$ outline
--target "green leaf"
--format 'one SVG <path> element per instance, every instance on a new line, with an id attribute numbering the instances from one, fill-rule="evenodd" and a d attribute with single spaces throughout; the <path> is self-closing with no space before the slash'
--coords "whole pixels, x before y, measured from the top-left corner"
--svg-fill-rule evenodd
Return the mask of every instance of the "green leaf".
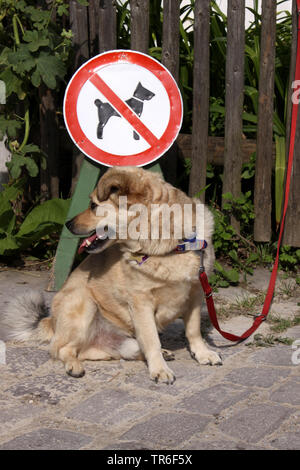
<path id="1" fill-rule="evenodd" d="M 23 147 L 22 152 L 23 154 L 30 153 L 40 153 L 41 151 L 40 149 L 37 145 L 33 144 L 28 144 Z"/>
<path id="2" fill-rule="evenodd" d="M 8 59 L 13 68 L 13 69 L 16 73 L 20 73 L 29 72 L 35 65 L 35 59 L 31 54 L 29 50 L 29 48 L 27 44 L 20 44 L 15 52 L 12 52 L 8 54 Z"/>
<path id="3" fill-rule="evenodd" d="M 40 74 L 41 78 L 44 82 L 50 89 L 54 89 L 56 86 L 56 77 L 63 79 L 65 75 L 66 71 L 65 65 L 63 63 L 57 56 L 47 54 L 46 52 L 41 52 L 39 56 L 36 60 L 37 72 Z"/>
<path id="4" fill-rule="evenodd" d="M 49 44 L 49 38 L 46 37 L 46 33 L 43 31 L 39 31 L 35 30 L 33 31 L 29 31 L 27 30 L 24 35 L 23 37 L 24 41 L 30 43 L 28 44 L 28 48 L 31 52 L 35 52 L 41 47 L 50 45 Z"/>
<path id="5" fill-rule="evenodd" d="M 8 202 L 16 200 L 19 195 L 23 193 L 25 183 L 25 179 L 24 178 L 17 181 L 10 185 L 6 184 L 2 185 L 4 186 L 4 190 L 0 192 L 0 214 L 2 211 L 2 207 Z"/>
<path id="6" fill-rule="evenodd" d="M 4 206 L 3 204 L 1 208 L 0 219 L 0 234 L 6 234 L 8 231 L 9 226 L 10 228 L 11 221 L 14 217 L 15 215 L 13 211 L 12 207 L 9 202 L 6 202 Z"/>
<path id="7" fill-rule="evenodd" d="M 15 138 L 17 135 L 17 131 L 22 127 L 22 123 L 21 122 L 14 119 L 6 119 L 4 115 L 0 115 L 0 139 L 1 141 L 6 133 L 9 137 L 11 137 Z"/>
<path id="8" fill-rule="evenodd" d="M 286 165 L 286 142 L 285 137 L 280 137 L 277 135 L 275 135 L 276 150 L 275 173 L 275 207 L 276 223 L 278 227 L 281 219 L 282 205 L 284 193 L 284 180 Z"/>
<path id="9" fill-rule="evenodd" d="M 39 170 L 37 165 L 33 159 L 19 154 L 13 154 L 11 161 L 6 164 L 11 174 L 12 178 L 16 179 L 17 178 L 21 175 L 22 167 L 24 167 L 25 166 L 28 172 L 31 177 L 36 177 L 38 174 Z"/>
<path id="10" fill-rule="evenodd" d="M 41 236 L 54 231 L 60 226 L 64 224 L 67 214 L 70 202 L 70 200 L 56 199 L 52 199 L 34 208 L 29 214 L 21 226 L 17 236 L 18 238 L 27 237 L 29 236 L 32 240 L 40 238 Z"/>
<path id="11" fill-rule="evenodd" d="M 24 99 L 26 94 L 24 92 L 22 87 L 23 83 L 21 79 L 16 75 L 10 67 L 6 67 L 4 71 L 0 74 L 0 80 L 4 81 L 5 82 L 6 92 L 6 97 L 8 98 L 12 93 L 16 93 L 17 94 L 19 99 L 23 100 Z"/>
<path id="12" fill-rule="evenodd" d="M 10 252 L 15 251 L 19 249 L 19 246 L 15 238 L 16 237 L 10 236 L 12 235 L 8 235 L 4 238 L 1 238 L 0 241 L 0 255 L 2 255 L 10 253 Z"/>

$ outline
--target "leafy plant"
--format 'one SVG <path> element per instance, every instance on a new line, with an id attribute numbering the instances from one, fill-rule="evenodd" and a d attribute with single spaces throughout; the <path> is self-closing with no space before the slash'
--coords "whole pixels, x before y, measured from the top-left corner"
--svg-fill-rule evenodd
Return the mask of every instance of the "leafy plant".
<path id="1" fill-rule="evenodd" d="M 11 203 L 13 203 L 22 192 L 24 180 L 25 179 L 5 188 L 7 189 L 0 194 L 0 256 L 9 256 L 25 250 L 44 237 L 49 235 L 56 231 L 60 231 L 65 221 L 69 206 L 70 201 L 61 199 L 53 199 L 33 208 L 22 222 L 20 220 Z"/>
<path id="2" fill-rule="evenodd" d="M 245 231 L 247 232 L 251 231 L 251 226 L 253 221 L 255 217 L 254 210 L 254 206 L 251 199 L 251 191 L 249 191 L 244 194 L 243 193 L 235 199 L 231 193 L 225 193 L 222 197 L 226 201 L 223 205 L 223 211 L 229 216 L 234 216 L 241 224 L 241 232 Z"/>
<path id="3" fill-rule="evenodd" d="M 293 271 L 299 267 L 300 261 L 300 249 L 293 248 L 287 245 L 285 245 L 281 247 L 279 258 L 280 266 L 281 269 L 288 271 Z"/>
<path id="4" fill-rule="evenodd" d="M 32 122 L 39 105 L 41 87 L 56 89 L 67 73 L 67 63 L 71 47 L 72 32 L 59 27 L 53 20 L 55 14 L 57 19 L 68 13 L 68 2 L 64 0 L 54 0 L 38 4 L 32 0 L 0 0 L 0 78 L 6 85 L 6 104 L 1 108 L 0 125 L 0 139 L 5 140 L 11 156 L 7 164 L 10 180 L 0 194 L 0 255 L 7 256 L 23 251 L 40 239 L 61 228 L 69 202 L 62 200 L 53 200 L 35 207 L 39 200 L 39 195 L 29 194 L 30 183 L 38 177 L 40 168 L 45 169 L 47 157 L 36 144 L 30 142 Z"/>
<path id="5" fill-rule="evenodd" d="M 44 8 L 36 6 L 36 2 L 29 0 L 0 0 L 1 11 L 0 34 L 0 78 L 6 85 L 6 105 L 0 120 L 0 138 L 7 136 L 8 146 L 11 152 L 11 162 L 9 166 L 13 178 L 17 177 L 20 168 L 25 167 L 31 176 L 37 176 L 35 157 L 39 152 L 37 147 L 27 146 L 30 132 L 30 106 L 31 100 L 38 100 L 37 89 L 42 83 L 50 89 L 54 89 L 60 80 L 64 79 L 66 72 L 66 67 L 65 63 L 68 58 L 71 44 L 71 34 L 65 30 L 59 31 L 51 20 L 54 10 L 61 16 L 67 12 L 68 6 L 65 0 L 54 0 Z M 24 128 L 22 139 L 20 141 L 20 130 Z M 16 99 L 19 100 L 17 114 Z M 23 110 L 23 117 L 19 115 Z M 27 159 L 32 161 L 28 164 Z"/>

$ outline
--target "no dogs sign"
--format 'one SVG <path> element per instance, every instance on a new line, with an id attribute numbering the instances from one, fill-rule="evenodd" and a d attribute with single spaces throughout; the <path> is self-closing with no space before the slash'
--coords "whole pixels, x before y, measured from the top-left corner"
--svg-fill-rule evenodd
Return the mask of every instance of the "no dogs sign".
<path id="1" fill-rule="evenodd" d="M 147 55 L 135 51 L 118 50 L 107 52 L 94 57 L 79 68 L 70 81 L 65 94 L 64 105 L 64 118 L 70 136 L 79 149 L 90 158 L 107 166 L 123 166 L 127 165 L 142 166 L 148 164 L 162 156 L 170 147 L 178 135 L 182 121 L 183 109 L 181 95 L 175 80 L 167 69 L 159 62 Z"/>

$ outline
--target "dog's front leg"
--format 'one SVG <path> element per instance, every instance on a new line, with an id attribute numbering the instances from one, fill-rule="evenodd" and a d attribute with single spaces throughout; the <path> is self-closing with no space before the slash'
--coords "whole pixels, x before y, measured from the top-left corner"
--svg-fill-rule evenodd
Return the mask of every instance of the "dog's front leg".
<path id="1" fill-rule="evenodd" d="M 156 382 L 163 382 L 169 384 L 173 383 L 175 380 L 175 376 L 171 369 L 167 365 L 162 354 L 161 345 L 155 321 L 153 305 L 143 301 L 140 297 L 131 307 L 130 309 L 135 330 L 137 340 L 146 359 L 149 368 L 150 378 Z"/>
<path id="2" fill-rule="evenodd" d="M 88 296 L 88 292 L 79 289 L 75 290 L 70 289 L 67 294 L 63 288 L 54 298 L 52 305 L 52 316 L 56 319 L 55 332 L 50 345 L 51 356 L 61 360 L 64 364 L 67 374 L 76 377 L 82 377 L 85 373 L 83 365 L 78 356 L 81 350 L 87 348 L 91 329 L 92 331 L 94 317 L 97 311 L 97 307 L 93 301 Z"/>
<path id="3" fill-rule="evenodd" d="M 203 341 L 200 330 L 201 326 L 201 305 L 204 299 L 203 294 L 200 290 L 200 286 L 198 286 L 192 290 L 190 297 L 190 303 L 188 311 L 183 316 L 185 327 L 185 333 L 189 343 L 191 354 L 200 364 L 221 365 L 222 361 L 218 354 L 207 347 Z"/>

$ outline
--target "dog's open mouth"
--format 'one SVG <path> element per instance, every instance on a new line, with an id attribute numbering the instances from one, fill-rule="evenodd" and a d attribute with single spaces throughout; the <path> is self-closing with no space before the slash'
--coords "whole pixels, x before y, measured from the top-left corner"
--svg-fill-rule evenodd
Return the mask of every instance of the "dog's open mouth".
<path id="1" fill-rule="evenodd" d="M 109 239 L 106 233 L 103 235 L 98 235 L 95 231 L 92 235 L 84 239 L 80 246 L 77 253 L 81 253 L 85 251 L 89 253 L 102 250 L 104 249 L 106 244 L 108 243 Z"/>

